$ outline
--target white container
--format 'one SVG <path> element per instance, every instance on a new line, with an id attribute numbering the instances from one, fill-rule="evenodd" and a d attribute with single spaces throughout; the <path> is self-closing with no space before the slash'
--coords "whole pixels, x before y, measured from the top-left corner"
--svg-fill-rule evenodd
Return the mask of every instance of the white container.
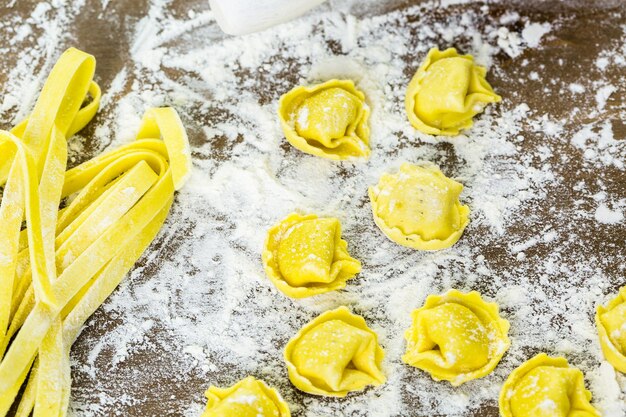
<path id="1" fill-rule="evenodd" d="M 296 18 L 303 14 L 312 8 L 322 3 L 327 0 L 209 0 L 210 5 L 218 24 L 223 31 L 231 35 L 241 35 L 256 32 L 288 21 Z"/>

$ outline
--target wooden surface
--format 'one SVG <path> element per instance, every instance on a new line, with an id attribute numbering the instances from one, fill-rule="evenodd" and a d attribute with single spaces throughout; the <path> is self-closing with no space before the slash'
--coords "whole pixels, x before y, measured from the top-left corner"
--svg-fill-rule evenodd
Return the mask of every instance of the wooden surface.
<path id="1" fill-rule="evenodd" d="M 551 33 L 550 41 L 541 48 L 528 50 L 521 57 L 513 59 L 501 53 L 494 57 L 494 66 L 500 69 L 491 77 L 494 88 L 501 96 L 511 98 L 513 105 L 525 102 L 536 111 L 558 120 L 571 114 L 575 108 L 581 109 L 575 123 L 585 123 L 596 103 L 586 95 L 578 95 L 565 101 L 554 91 L 543 93 L 536 84 L 528 82 L 529 73 L 533 68 L 519 65 L 522 59 L 546 64 L 544 74 L 555 74 L 562 83 L 579 82 L 582 77 L 606 77 L 618 83 L 623 82 L 623 74 L 614 68 L 615 74 L 602 73 L 593 63 L 603 46 L 621 36 L 626 8 L 624 1 L 559 3 L 551 2 L 528 3 L 520 0 L 506 5 L 493 5 L 490 13 L 498 14 L 512 9 L 537 21 L 566 20 L 566 24 Z M 91 393 L 91 380 L 86 374 L 74 373 L 74 394 L 83 402 L 99 403 L 100 410 L 96 415 L 155 416 L 180 416 L 180 403 L 199 403 L 209 382 L 197 374 L 189 374 L 183 383 L 162 370 L 172 369 L 170 353 L 147 350 L 133 353 L 123 364 L 107 371 L 107 362 L 97 362 L 106 378 L 100 381 L 99 391 L 106 390 L 111 397 L 126 395 L 143 398 L 141 403 L 112 406 Z M 132 28 L 149 9 L 148 1 L 111 1 L 104 10 L 101 1 L 89 0 L 58 45 L 50 45 L 55 57 L 64 47 L 75 46 L 97 56 L 97 78 L 104 92 L 108 89 L 114 77 L 129 60 Z M 577 199 L 575 185 L 581 181 L 594 188 L 596 176 L 601 176 L 604 191 L 616 198 L 626 198 L 626 171 L 611 167 L 605 168 L 601 173 L 591 171 L 583 166 L 579 152 L 566 143 L 555 149 L 551 158 L 556 174 L 563 177 L 560 189 L 550 190 L 546 199 L 520 213 L 511 229 L 518 238 L 541 224 L 558 223 L 563 216 L 572 215 L 572 201 Z M 575 237 L 581 243 L 572 246 L 570 257 L 593 258 L 598 268 L 605 273 L 614 290 L 623 285 L 626 230 L 623 228 L 582 221 Z M 78 363 L 87 360 L 91 347 L 88 341 L 105 333 L 116 320 L 115 313 L 100 309 L 93 317 L 72 350 L 73 360 Z M 625 89 L 621 83 L 621 88 L 610 97 L 605 112 L 597 116 L 611 121 L 616 140 L 626 140 L 626 126 L 623 115 L 626 104 Z M 17 57 L 29 44 L 17 45 L 4 45 L 6 53 L 0 60 L 0 84 L 5 92 L 8 74 L 17 61 Z M 29 18 L 38 1 L 19 1 L 13 8 L 0 8 L 0 20 Z M 211 124 L 211 117 L 196 118 L 192 113 L 182 116 L 188 125 L 192 142 L 196 147 L 206 142 L 200 126 Z M 509 258 L 506 245 L 484 248 L 484 255 L 494 264 L 500 264 L 504 270 Z M 183 16 L 189 7 L 199 10 L 209 7 L 202 1 L 175 0 L 168 7 Z M 160 236 L 150 250 L 166 258 L 171 243 Z M 544 139 L 539 132 L 526 132 L 524 146 L 537 147 Z M 528 262 L 541 262 L 545 248 L 538 246 L 527 250 Z M 10 128 L 16 108 L 2 113 L 2 128 Z M 494 403 L 477 412 L 476 416 L 495 417 L 498 413 Z M 47 57 L 42 54 L 33 58 L 34 72 L 47 66 Z M 140 263 L 145 268 L 146 280 L 159 263 L 150 263 L 144 258 Z M 385 10 L 404 7 L 412 2 L 396 1 L 379 7 Z M 102 144 L 86 144 L 84 159 L 90 157 Z M 570 156 L 567 164 L 558 163 L 563 154 Z M 221 144 L 215 146 L 216 158 L 220 157 Z M 154 343 L 158 338 L 158 328 L 150 337 Z M 590 201 L 584 201 L 583 206 L 593 211 Z M 621 7 L 621 14 L 615 13 L 612 7 Z M 269 101 L 276 93 L 267 91 Z M 564 65 L 556 65 L 559 59 L 564 61 Z"/>

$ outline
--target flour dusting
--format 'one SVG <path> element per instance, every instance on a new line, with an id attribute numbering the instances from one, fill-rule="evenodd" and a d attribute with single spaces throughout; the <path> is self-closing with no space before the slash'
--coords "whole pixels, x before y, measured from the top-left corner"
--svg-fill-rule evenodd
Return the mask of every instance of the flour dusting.
<path id="1" fill-rule="evenodd" d="M 563 356 L 583 370 L 596 407 L 607 416 L 625 416 L 626 379 L 603 360 L 593 319 L 595 306 L 606 301 L 624 281 L 625 268 L 617 239 L 626 235 L 626 192 L 615 184 L 625 177 L 626 143 L 617 122 L 626 118 L 624 99 L 626 31 L 598 49 L 596 57 L 574 77 L 555 78 L 537 58 L 572 21 L 565 17 L 546 22 L 525 12 L 508 10 L 497 2 L 428 2 L 381 12 L 375 1 L 330 2 L 295 21 L 244 38 L 221 35 L 205 0 L 182 11 L 168 0 L 152 0 L 122 35 L 128 42 L 128 59 L 104 87 L 103 107 L 93 126 L 96 143 L 86 143 L 78 137 L 70 142 L 70 158 L 83 161 L 86 150 L 97 153 L 131 141 L 145 107 L 175 105 L 189 130 L 195 167 L 187 185 L 179 193 L 163 230 L 134 270 L 89 322 L 73 351 L 73 416 L 126 415 L 125 410 L 166 410 L 172 415 L 199 416 L 208 385 L 229 386 L 250 374 L 277 388 L 289 403 L 294 417 L 343 416 L 470 416 L 483 410 L 492 417 L 502 382 L 514 368 L 540 351 Z M 401 362 L 411 311 L 421 306 L 428 295 L 452 289 L 480 291 L 486 300 L 497 302 L 510 325 L 511 348 L 492 374 L 455 388 Z M 281 353 L 288 339 L 317 314 L 344 304 L 364 317 L 386 351 L 384 368 L 388 383 L 341 400 L 302 395 L 289 382 Z M 470 224 L 458 244 L 438 252 L 418 252 L 390 242 L 374 224 L 366 189 L 384 173 L 396 171 L 403 162 L 437 164 L 445 174 L 465 185 L 460 201 L 472 209 Z M 262 270 L 261 253 L 267 229 L 293 211 L 340 218 L 351 255 L 363 263 L 363 271 L 342 290 L 300 300 L 289 299 L 272 286 Z M 286 143 L 276 114 L 278 97 L 297 85 L 321 82 L 334 77 L 353 79 L 371 107 L 371 159 L 338 163 L 302 153 Z M 404 111 L 404 90 L 429 49 L 455 46 L 490 68 L 487 77 L 503 100 L 475 118 L 475 126 L 456 137 L 431 137 L 411 128 Z M 3 68 L 7 81 L 2 88 L 0 120 L 7 125 L 27 114 L 44 76 L 65 45 L 72 44 L 71 24 L 85 5 L 61 3 L 34 8 L 30 20 L 13 19 L 0 24 L 9 30 L 9 51 L 25 50 L 11 69 Z M 553 99 L 577 103 L 568 114 L 537 110 L 537 102 Z M 591 251 L 585 242 L 600 233 L 606 238 L 605 253 Z M 115 12 L 115 2 L 102 1 L 103 16 Z M 517 91 L 532 85 L 532 94 Z"/>

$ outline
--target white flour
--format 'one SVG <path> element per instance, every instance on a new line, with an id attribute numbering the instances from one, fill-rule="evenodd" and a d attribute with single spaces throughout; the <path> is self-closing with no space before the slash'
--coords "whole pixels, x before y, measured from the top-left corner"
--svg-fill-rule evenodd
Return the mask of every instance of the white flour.
<path id="1" fill-rule="evenodd" d="M 607 300 L 608 289 L 624 279 L 623 260 L 585 251 L 584 233 L 625 234 L 626 194 L 607 193 L 602 171 L 624 172 L 626 141 L 615 138 L 608 112 L 625 112 L 610 100 L 626 84 L 612 85 L 605 80 L 553 81 L 536 62 L 523 61 L 536 72 L 531 82 L 572 99 L 590 93 L 584 124 L 576 113 L 562 118 L 539 114 L 518 97 L 507 97 L 476 118 L 474 128 L 457 138 L 434 138 L 415 131 L 406 120 L 403 101 L 406 85 L 430 46 L 460 45 L 490 69 L 491 81 L 506 76 L 494 64 L 497 53 L 518 57 L 548 40 L 559 23 L 546 24 L 509 12 L 497 19 L 484 16 L 489 6 L 463 6 L 444 19 L 433 19 L 433 3 L 376 16 L 362 10 L 376 10 L 375 2 L 333 2 L 295 22 L 241 38 L 223 37 L 204 1 L 185 14 L 171 12 L 168 0 L 151 0 L 148 12 L 128 35 L 131 59 L 104 90 L 103 107 L 94 132 L 97 151 L 131 141 L 144 108 L 165 104 L 177 106 L 190 130 L 195 170 L 187 186 L 178 195 L 166 226 L 140 264 L 88 325 L 95 329 L 79 339 L 75 351 L 83 352 L 73 363 L 74 375 L 83 382 L 73 393 L 72 411 L 79 416 L 106 415 L 150 401 L 141 394 L 151 390 L 172 415 L 198 416 L 203 404 L 202 392 L 210 385 L 227 386 L 252 373 L 283 393 L 295 416 L 469 416 L 478 407 L 495 406 L 500 386 L 512 369 L 539 351 L 563 355 L 584 371 L 596 405 L 607 416 L 623 416 L 626 379 L 603 361 L 592 316 L 596 305 Z M 451 289 L 481 291 L 488 299 L 497 301 L 511 325 L 512 346 L 492 375 L 454 388 L 400 362 L 405 346 L 402 333 L 410 324 L 410 311 L 422 305 L 427 295 Z M 378 333 L 386 354 L 384 368 L 389 381 L 384 386 L 338 400 L 302 395 L 289 383 L 281 352 L 287 340 L 314 315 L 346 304 Z M 431 253 L 408 250 L 387 240 L 373 223 L 366 188 L 404 162 L 432 161 L 465 186 L 461 200 L 472 208 L 471 222 L 460 242 L 450 249 Z M 339 217 L 351 255 L 363 262 L 363 271 L 341 291 L 302 300 L 286 299 L 264 276 L 260 256 L 266 229 L 293 210 Z M 366 95 L 372 110 L 371 160 L 339 163 L 306 155 L 286 144 L 276 114 L 278 96 L 297 84 L 322 81 L 332 77 L 352 78 Z M 9 51 L 26 50 L 3 84 L 0 119 L 5 125 L 28 114 L 43 78 L 61 51 L 62 34 L 83 5 L 59 5 L 48 10 L 37 8 L 31 21 L 13 21 Z M 601 70 L 625 71 L 626 33 L 600 53 L 593 66 Z M 597 172 L 595 184 L 581 181 L 566 191 L 562 168 L 573 162 L 583 170 Z M 152 382 L 165 380 L 182 389 L 174 394 Z M 71 156 L 80 156 L 85 140 L 72 141 Z M 607 276 L 608 265 L 621 262 L 621 276 Z M 559 150 L 569 146 L 575 161 Z M 42 68 L 26 65 L 35 58 Z M 102 332 L 105 316 L 111 323 Z M 34 36 L 42 36 L 33 50 Z"/>

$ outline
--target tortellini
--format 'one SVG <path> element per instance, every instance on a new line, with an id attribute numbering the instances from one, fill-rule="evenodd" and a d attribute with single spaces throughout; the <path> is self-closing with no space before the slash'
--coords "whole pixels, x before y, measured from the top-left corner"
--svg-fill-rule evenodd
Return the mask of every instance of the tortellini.
<path id="1" fill-rule="evenodd" d="M 386 380 L 381 368 L 384 352 L 378 341 L 377 336 L 367 325 L 363 318 L 350 312 L 345 306 L 322 314 L 302 328 L 287 344 L 284 354 L 290 380 L 298 389 L 311 394 L 326 396 L 344 397 L 349 392 L 363 390 L 366 386 L 383 384 Z"/>
<path id="2" fill-rule="evenodd" d="M 456 290 L 451 290 L 442 295 L 430 295 L 423 306 L 412 313 L 413 326 L 406 331 L 407 349 L 402 358 L 405 363 L 428 372 L 436 380 L 447 380 L 455 387 L 472 379 L 484 377 L 494 369 L 510 345 L 508 337 L 509 323 L 500 317 L 497 304 L 485 302 L 478 292 L 462 293 Z"/>
<path id="3" fill-rule="evenodd" d="M 512 372 L 503 385 L 499 399 L 500 413 L 502 417 L 600 417 L 599 412 L 590 404 L 591 393 L 585 389 L 583 373 L 578 368 L 570 367 L 566 359 L 561 357 L 553 358 L 541 353 L 523 364 Z"/>
<path id="4" fill-rule="evenodd" d="M 496 94 L 485 78 L 486 74 L 486 69 L 475 64 L 472 55 L 459 55 L 455 48 L 450 48 L 440 52 L 437 48 L 432 48 L 410 82 L 406 92 L 405 103 L 406 110 L 410 123 L 417 129 L 425 133 L 435 135 L 457 135 L 461 129 L 472 127 L 472 118 L 483 110 L 488 103 L 499 102 L 502 98 Z"/>
<path id="5" fill-rule="evenodd" d="M 610 301 L 606 307 L 602 305 L 598 306 L 595 318 L 600 338 L 600 342 L 604 356 L 615 368 L 621 372 L 626 373 L 626 287 L 622 287 L 617 297 Z"/>
<path id="6" fill-rule="evenodd" d="M 212 386 L 206 391 L 207 405 L 205 410 L 201 417 L 290 417 L 291 415 L 288 406 L 277 391 L 267 386 L 265 383 L 250 376 L 240 381 L 231 387 L 227 388 L 219 388 Z"/>
<path id="7" fill-rule="evenodd" d="M 397 174 L 384 174 L 377 185 L 369 188 L 369 194 L 375 222 L 387 237 L 401 245 L 421 250 L 437 250 L 449 247 L 458 241 L 469 221 L 469 208 L 459 203 L 459 196 L 463 188 L 462 184 L 446 177 L 436 166 L 420 166 L 404 163 Z"/>
<path id="8" fill-rule="evenodd" d="M 286 139 L 295 147 L 304 152 L 314 155 L 335 160 L 342 160 L 354 157 L 368 157 L 370 153 L 369 142 L 370 131 L 368 121 L 370 111 L 363 93 L 357 89 L 352 80 L 339 80 L 333 79 L 321 84 L 309 87 L 300 86 L 283 95 L 280 99 L 278 113 Z"/>
<path id="9" fill-rule="evenodd" d="M 306 297 L 338 289 L 344 288 L 347 280 L 351 278 L 361 270 L 361 263 L 350 256 L 347 250 L 347 243 L 341 237 L 341 226 L 339 220 L 335 218 L 319 218 L 315 215 L 302 215 L 293 213 L 269 230 L 262 257 L 266 273 L 277 288 L 290 297 L 299 298 Z"/>

